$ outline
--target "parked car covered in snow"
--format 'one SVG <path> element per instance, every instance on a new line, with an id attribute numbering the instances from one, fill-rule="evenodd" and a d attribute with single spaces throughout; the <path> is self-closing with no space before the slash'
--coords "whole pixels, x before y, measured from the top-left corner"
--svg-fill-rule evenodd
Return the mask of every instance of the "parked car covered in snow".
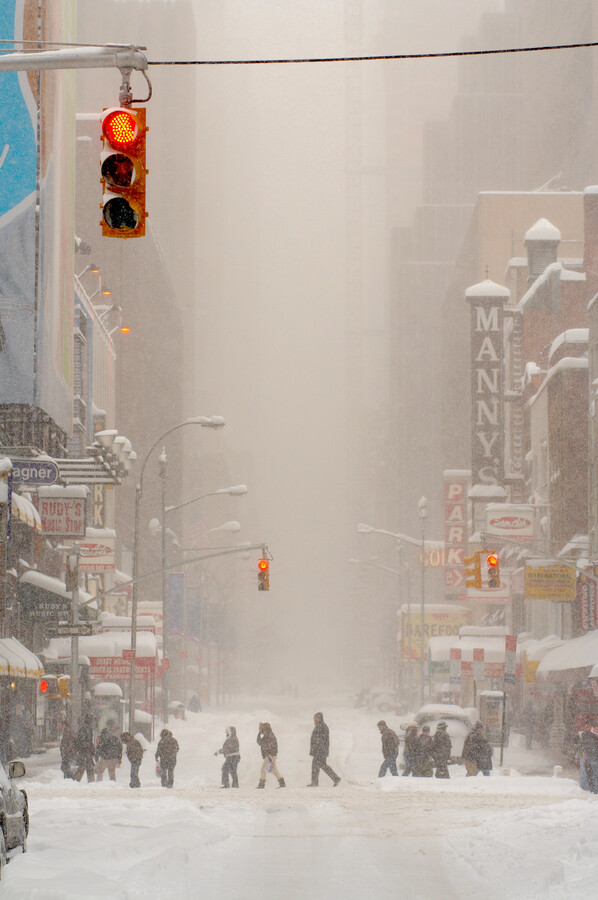
<path id="1" fill-rule="evenodd" d="M 6 863 L 8 852 L 20 847 L 25 851 L 29 825 L 29 819 L 27 797 L 25 791 L 18 789 L 12 780 L 25 776 L 25 765 L 20 761 L 13 761 L 8 766 L 8 773 L 0 762 L 0 878 L 2 873 L 2 869 Z"/>
<path id="2" fill-rule="evenodd" d="M 431 734 L 434 735 L 438 723 L 442 721 L 447 722 L 447 731 L 451 741 L 451 762 L 460 760 L 465 739 L 473 727 L 470 716 L 462 707 L 452 704 L 428 704 L 421 707 L 413 720 L 417 723 L 419 731 L 425 725 L 430 726 Z"/>

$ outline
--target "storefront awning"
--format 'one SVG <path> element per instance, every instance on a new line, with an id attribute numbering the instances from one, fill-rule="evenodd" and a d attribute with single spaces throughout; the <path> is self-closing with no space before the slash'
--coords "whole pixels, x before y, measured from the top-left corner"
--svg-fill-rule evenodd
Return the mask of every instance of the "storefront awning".
<path id="1" fill-rule="evenodd" d="M 70 591 L 67 591 L 63 581 L 33 569 L 28 569 L 20 576 L 18 590 L 19 601 L 25 610 L 38 620 L 58 620 L 70 614 L 72 602 Z M 98 601 L 93 601 L 92 595 L 79 588 L 79 602 L 82 607 L 96 609 Z"/>
<path id="2" fill-rule="evenodd" d="M 36 679 L 44 674 L 44 668 L 38 657 L 15 638 L 0 639 L 0 675 L 11 677 L 31 678 Z"/>
<path id="3" fill-rule="evenodd" d="M 29 499 L 13 491 L 11 495 L 11 518 L 24 524 L 31 528 L 41 532 L 41 520 L 38 512 Z"/>
<path id="4" fill-rule="evenodd" d="M 558 674 L 567 672 L 583 674 L 581 670 L 590 669 L 598 662 L 598 629 L 568 641 L 546 654 L 539 664 L 536 675 L 540 678 L 547 677 L 554 679 Z"/>

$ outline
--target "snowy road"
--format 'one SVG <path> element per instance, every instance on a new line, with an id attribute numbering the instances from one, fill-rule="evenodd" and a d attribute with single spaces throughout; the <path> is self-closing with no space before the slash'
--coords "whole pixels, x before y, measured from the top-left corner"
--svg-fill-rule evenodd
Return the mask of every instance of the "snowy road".
<path id="1" fill-rule="evenodd" d="M 543 776 L 500 775 L 496 769 L 491 778 L 465 779 L 462 767 L 453 767 L 451 781 L 375 777 L 380 760 L 377 716 L 339 707 L 323 707 L 331 732 L 331 763 L 344 779 L 336 789 L 323 775 L 320 789 L 307 789 L 312 708 L 297 703 L 284 714 L 282 705 L 273 701 L 258 708 L 196 715 L 170 724 L 181 746 L 174 791 L 161 790 L 153 770 L 153 751 L 147 751 L 141 772 L 142 790 L 132 792 L 127 786 L 127 766 L 118 770 L 117 783 L 79 784 L 61 779 L 55 750 L 32 763 L 28 787 L 32 824 L 27 854 L 16 856 L 4 872 L 0 890 L 1 900 L 65 900 L 69 898 L 235 898 L 268 900 L 392 898 L 479 898 L 486 900 L 566 900 L 595 897 L 598 866 L 594 849 L 598 835 L 598 798 L 582 793 L 573 781 Z M 256 791 L 261 759 L 255 739 L 258 721 L 270 720 L 280 742 L 279 765 L 289 787 L 275 790 L 276 780 L 270 775 L 266 790 Z M 212 755 L 222 744 L 226 724 L 236 724 L 241 743 L 240 790 L 223 791 L 218 787 L 221 761 Z M 522 751 L 513 749 L 512 759 L 521 760 Z M 389 725 L 398 726 L 398 720 L 388 716 Z"/>

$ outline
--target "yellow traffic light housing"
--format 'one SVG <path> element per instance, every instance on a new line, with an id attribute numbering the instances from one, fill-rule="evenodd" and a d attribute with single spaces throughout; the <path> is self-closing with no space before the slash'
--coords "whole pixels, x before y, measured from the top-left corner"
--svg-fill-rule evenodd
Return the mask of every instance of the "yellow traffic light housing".
<path id="1" fill-rule="evenodd" d="M 104 110 L 101 121 L 103 149 L 101 156 L 101 180 L 103 189 L 102 204 L 102 234 L 109 237 L 128 238 L 143 236 L 145 232 L 145 219 L 147 215 L 145 207 L 146 173 L 146 109 L 142 108 L 115 107 Z"/>
<path id="2" fill-rule="evenodd" d="M 258 562 L 258 591 L 269 591 L 269 561 L 262 557 Z"/>
<path id="3" fill-rule="evenodd" d="M 472 588 L 480 590 L 482 588 L 480 551 L 476 551 L 473 555 L 464 558 L 465 568 L 465 574 L 466 578 L 465 585 L 466 588 Z"/>
<path id="4" fill-rule="evenodd" d="M 487 555 L 487 560 L 488 588 L 495 589 L 500 587 L 500 570 L 499 557 L 497 553 L 492 552 Z"/>

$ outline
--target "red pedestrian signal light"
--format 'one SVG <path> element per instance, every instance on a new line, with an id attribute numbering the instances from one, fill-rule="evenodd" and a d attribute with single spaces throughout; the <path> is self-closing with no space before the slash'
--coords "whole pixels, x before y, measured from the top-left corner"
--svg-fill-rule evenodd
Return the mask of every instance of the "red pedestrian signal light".
<path id="1" fill-rule="evenodd" d="M 143 236 L 145 232 L 146 149 L 146 108 L 118 108 L 105 109 L 101 119 L 103 150 L 101 156 L 101 179 L 103 188 L 102 207 L 102 234 L 109 237 L 128 238 Z"/>
<path id="2" fill-rule="evenodd" d="M 43 679 L 39 682 L 39 687 L 40 693 L 44 694 L 48 692 L 49 688 L 49 685 L 47 680 Z"/>
<path id="3" fill-rule="evenodd" d="M 497 553 L 490 553 L 487 557 L 488 588 L 500 588 L 499 559 Z"/>
<path id="4" fill-rule="evenodd" d="M 262 557 L 258 562 L 258 591 L 269 591 L 269 561 Z"/>

